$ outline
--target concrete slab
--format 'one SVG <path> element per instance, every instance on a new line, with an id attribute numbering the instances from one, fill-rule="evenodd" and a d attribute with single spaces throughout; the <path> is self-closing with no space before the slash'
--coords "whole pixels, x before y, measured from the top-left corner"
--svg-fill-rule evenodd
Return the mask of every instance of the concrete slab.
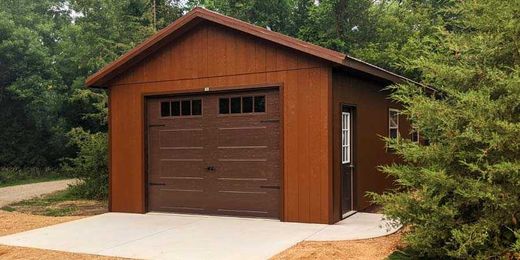
<path id="1" fill-rule="evenodd" d="M 131 243 L 99 252 L 99 254 L 135 258 L 164 259 L 266 259 L 286 249 L 322 229 L 326 225 L 287 223 L 272 220 L 218 217 L 210 217 L 201 219 L 195 224 L 182 226 L 178 228 L 168 230 L 157 235 L 144 238 L 138 241 L 138 245 Z"/>
<path id="2" fill-rule="evenodd" d="M 117 213 L 107 213 L 104 214 L 51 226 L 2 237 L 0 237 L 0 244 L 40 248 L 53 250 L 95 254 L 101 250 L 138 240 L 165 230 L 192 223 L 198 219 L 148 215 Z"/>
<path id="3" fill-rule="evenodd" d="M 266 259 L 304 240 L 344 240 L 350 238 L 358 239 L 386 233 L 375 228 L 381 220 L 381 215 L 361 213 L 358 217 L 348 222 L 353 216 L 335 225 L 309 224 L 281 222 L 275 220 L 244 218 L 152 213 L 145 214 L 108 213 L 92 217 L 11 235 L 0 237 L 0 244 L 47 249 L 62 251 L 93 254 L 122 257 L 146 259 Z M 371 226 L 364 229 L 363 225 Z"/>

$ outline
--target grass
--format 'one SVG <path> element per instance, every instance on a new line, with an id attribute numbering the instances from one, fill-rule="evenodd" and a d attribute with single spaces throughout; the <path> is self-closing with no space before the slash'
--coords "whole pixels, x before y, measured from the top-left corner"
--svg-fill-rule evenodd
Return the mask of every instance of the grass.
<path id="1" fill-rule="evenodd" d="M 411 257 L 404 252 L 402 251 L 395 251 L 390 255 L 389 255 L 387 259 L 390 260 L 408 260 L 412 259 Z"/>
<path id="2" fill-rule="evenodd" d="M 0 208 L 1 210 L 13 212 L 14 211 L 38 215 L 53 216 L 75 216 L 94 215 L 106 212 L 107 210 L 107 201 L 86 200 L 77 198 L 70 188 L 65 190 L 56 192 L 39 197 L 14 203 Z"/>
<path id="3" fill-rule="evenodd" d="M 8 206 L 5 206 L 1 208 L 1 210 L 8 211 L 8 212 L 12 212 L 16 211 L 16 209 L 12 207 Z"/>
<path id="4" fill-rule="evenodd" d="M 0 167 L 0 188 L 5 187 L 26 184 L 42 182 L 64 179 L 69 177 L 62 173 L 58 170 L 50 168 L 26 168 L 4 167 Z"/>
<path id="5" fill-rule="evenodd" d="M 12 186 L 28 184 L 44 182 L 53 181 L 58 180 L 67 179 L 67 177 L 61 176 L 50 176 L 46 177 L 40 177 L 29 179 L 15 180 L 5 183 L 0 183 L 0 188 L 2 188 Z"/>

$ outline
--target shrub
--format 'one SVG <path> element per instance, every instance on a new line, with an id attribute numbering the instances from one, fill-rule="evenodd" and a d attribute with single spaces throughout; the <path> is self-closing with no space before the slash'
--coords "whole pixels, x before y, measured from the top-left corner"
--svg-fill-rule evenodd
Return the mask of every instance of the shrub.
<path id="1" fill-rule="evenodd" d="M 70 130 L 69 134 L 72 144 L 78 147 L 79 151 L 75 158 L 68 158 L 64 160 L 63 169 L 68 174 L 83 181 L 71 187 L 71 192 L 76 196 L 81 198 L 103 200 L 108 198 L 108 173 L 107 154 L 108 150 L 107 143 L 107 134 L 102 132 L 94 133 L 90 133 L 80 128 Z"/>
<path id="2" fill-rule="evenodd" d="M 408 248 L 407 253 L 414 257 L 469 259 L 510 258 L 520 257 L 520 161 L 520 56 L 518 50 L 520 39 L 519 26 L 520 1 L 489 0 L 485 1 L 457 1 L 456 7 L 443 10 L 457 17 L 457 24 L 440 28 L 441 43 L 419 60 L 409 61 L 412 68 L 420 68 L 423 73 L 423 84 L 435 86 L 440 92 L 434 97 L 411 85 L 401 85 L 396 87 L 393 98 L 405 105 L 403 112 L 413 123 L 421 135 L 429 140 L 430 145 L 420 145 L 404 140 L 390 140 L 390 147 L 404 159 L 403 163 L 382 167 L 383 171 L 396 178 L 397 190 L 383 195 L 373 195 L 375 201 L 384 205 L 383 210 L 386 215 L 410 227 L 410 232 L 404 237 Z"/>

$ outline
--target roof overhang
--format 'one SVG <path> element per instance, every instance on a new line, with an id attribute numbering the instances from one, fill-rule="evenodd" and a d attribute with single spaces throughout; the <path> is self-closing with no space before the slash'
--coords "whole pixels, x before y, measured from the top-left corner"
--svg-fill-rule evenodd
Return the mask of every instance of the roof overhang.
<path id="1" fill-rule="evenodd" d="M 418 84 L 418 83 L 404 77 L 358 59 L 348 56 L 342 53 L 325 48 L 272 31 L 199 7 L 197 7 L 171 24 L 150 37 L 140 44 L 86 79 L 85 84 L 88 87 L 106 88 L 109 81 L 166 44 L 203 21 L 210 21 L 260 38 L 310 55 L 324 60 L 338 66 L 359 71 L 391 82 L 398 83 L 408 82 Z"/>

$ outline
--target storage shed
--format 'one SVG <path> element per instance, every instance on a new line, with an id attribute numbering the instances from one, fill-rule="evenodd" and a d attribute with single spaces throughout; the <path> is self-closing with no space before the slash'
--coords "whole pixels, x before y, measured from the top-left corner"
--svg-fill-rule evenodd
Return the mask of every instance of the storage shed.
<path id="1" fill-rule="evenodd" d="M 109 210 L 115 212 L 145 213 L 149 211 L 263 217 L 295 222 L 334 223 L 356 211 L 362 211 L 371 205 L 365 195 L 366 191 L 381 192 L 393 184 L 376 167 L 398 159 L 386 150 L 382 136 L 410 135 L 409 125 L 398 113 L 399 106 L 389 100 L 385 87 L 392 83 L 408 81 L 403 77 L 341 53 L 320 47 L 201 8 L 196 8 L 85 80 L 88 87 L 107 88 L 109 97 L 109 163 L 110 183 Z"/>

